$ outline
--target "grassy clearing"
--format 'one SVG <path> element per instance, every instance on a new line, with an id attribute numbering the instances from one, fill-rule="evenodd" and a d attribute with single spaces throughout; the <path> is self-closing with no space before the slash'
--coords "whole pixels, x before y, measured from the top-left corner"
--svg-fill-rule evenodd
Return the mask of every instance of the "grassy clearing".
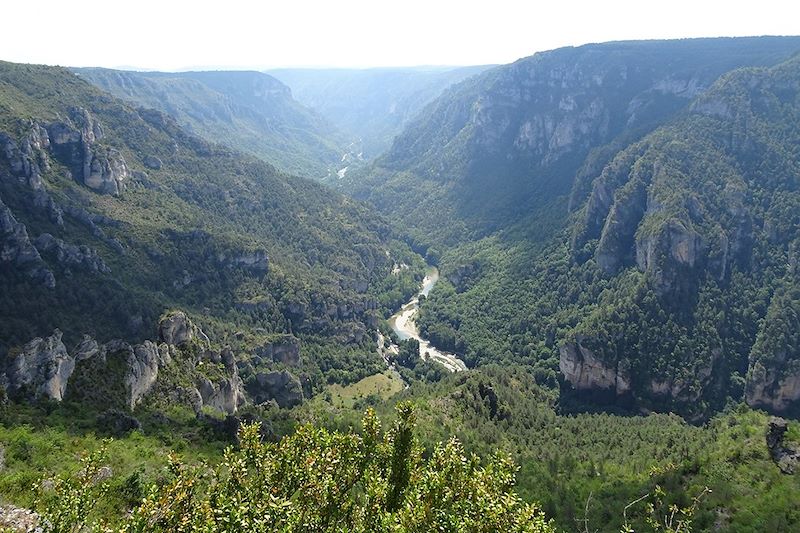
<path id="1" fill-rule="evenodd" d="M 321 396 L 335 407 L 340 408 L 353 408 L 355 403 L 371 396 L 376 396 L 384 400 L 388 399 L 405 388 L 401 377 L 388 370 L 382 373 L 369 376 L 355 383 L 345 386 L 334 384 L 328 386 L 326 390 Z"/>

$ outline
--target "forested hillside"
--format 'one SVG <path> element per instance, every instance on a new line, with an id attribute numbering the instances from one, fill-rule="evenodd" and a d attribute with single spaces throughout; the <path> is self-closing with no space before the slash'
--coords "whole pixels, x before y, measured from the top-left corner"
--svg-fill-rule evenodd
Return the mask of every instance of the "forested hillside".
<path id="1" fill-rule="evenodd" d="M 133 342 L 156 338 L 158 320 L 166 310 L 181 308 L 197 321 L 216 344 L 271 352 L 286 344 L 291 361 L 316 376 L 307 384 L 324 382 L 322 375 L 336 370 L 333 380 L 357 379 L 381 369 L 384 364 L 373 348 L 372 332 L 393 290 L 414 290 L 416 270 L 391 275 L 395 260 L 414 265 L 412 253 L 393 238 L 389 226 L 365 207 L 311 181 L 287 176 L 264 162 L 184 133 L 171 118 L 155 110 L 136 109 L 97 89 L 65 69 L 2 63 L 0 72 L 0 222 L 3 254 L 0 263 L 0 351 L 14 355 L 32 338 L 50 336 L 57 347 L 62 338 L 70 353 L 86 333 L 101 344 L 115 338 Z"/>
<path id="2" fill-rule="evenodd" d="M 212 71 L 167 73 L 125 71 L 95 68 L 82 68 L 72 70 L 99 88 L 134 104 L 158 110 L 171 116 L 187 131 L 211 141 L 257 156 L 287 172 L 319 180 L 335 175 L 350 139 L 319 114 L 303 106 L 294 99 L 289 88 L 273 77 L 260 72 L 238 71 Z"/>

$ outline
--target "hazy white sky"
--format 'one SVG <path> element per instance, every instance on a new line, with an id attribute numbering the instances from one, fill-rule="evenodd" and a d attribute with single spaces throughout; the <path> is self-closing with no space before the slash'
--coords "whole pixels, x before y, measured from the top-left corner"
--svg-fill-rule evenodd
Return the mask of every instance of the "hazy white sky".
<path id="1" fill-rule="evenodd" d="M 240 0 L 209 1 L 155 0 L 30 0 L 3 2 L 0 35 L 0 60 L 78 66 L 131 67 L 167 70 L 203 67 L 226 68 L 260 68 L 286 66 L 325 66 L 348 67 L 506 63 L 541 50 L 608 40 L 710 36 L 773 35 L 800 34 L 800 0 L 640 0 L 462 1 L 444 0 L 315 0 L 250 1 Z"/>

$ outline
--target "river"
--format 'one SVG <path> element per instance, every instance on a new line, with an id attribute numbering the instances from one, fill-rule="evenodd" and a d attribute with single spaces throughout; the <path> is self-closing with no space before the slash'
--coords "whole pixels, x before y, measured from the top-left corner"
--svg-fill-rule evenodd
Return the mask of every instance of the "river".
<path id="1" fill-rule="evenodd" d="M 453 372 L 467 370 L 465 363 L 454 354 L 437 349 L 428 340 L 421 337 L 415 319 L 419 310 L 419 295 L 427 296 L 439 280 L 439 273 L 437 267 L 430 267 L 426 272 L 420 292 L 412 298 L 396 313 L 389 318 L 389 324 L 400 340 L 413 339 L 419 341 L 420 355 L 423 359 L 430 358 L 438 362 Z"/>

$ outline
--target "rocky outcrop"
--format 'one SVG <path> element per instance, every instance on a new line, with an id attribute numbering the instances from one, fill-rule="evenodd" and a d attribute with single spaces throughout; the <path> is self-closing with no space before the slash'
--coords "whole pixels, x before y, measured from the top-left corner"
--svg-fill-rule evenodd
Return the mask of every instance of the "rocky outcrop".
<path id="1" fill-rule="evenodd" d="M 701 258 L 705 258 L 707 247 L 701 236 L 682 221 L 674 219 L 664 224 L 654 232 L 640 232 L 636 240 L 636 261 L 639 269 L 650 274 L 654 287 L 659 294 L 673 294 L 684 288 L 689 280 L 685 274 L 699 263 Z"/>
<path id="2" fill-rule="evenodd" d="M 746 393 L 746 401 L 751 406 L 764 408 L 774 412 L 781 413 L 785 412 L 793 406 L 800 403 L 800 368 L 793 372 L 789 371 L 783 373 L 779 372 L 778 365 L 774 364 L 768 368 L 760 361 L 756 361 L 751 366 L 747 376 Z"/>
<path id="3" fill-rule="evenodd" d="M 629 367 L 625 360 L 614 363 L 604 361 L 599 358 L 589 349 L 582 345 L 583 339 L 578 337 L 574 341 L 563 344 L 559 349 L 560 354 L 559 367 L 566 380 L 571 384 L 574 389 L 581 391 L 611 391 L 620 396 L 629 392 L 631 388 L 631 379 Z"/>
<path id="4" fill-rule="evenodd" d="M 766 436 L 766 441 L 767 447 L 773 460 L 781 471 L 785 474 L 793 474 L 800 466 L 800 449 L 795 445 L 790 447 L 785 444 L 784 438 L 788 428 L 788 424 L 785 419 L 773 416 L 770 420 Z"/>
<path id="5" fill-rule="evenodd" d="M 210 343 L 209 339 L 201 329 L 192 323 L 185 313 L 181 311 L 174 311 L 169 313 L 160 320 L 158 327 L 159 339 L 167 344 L 179 346 L 195 341 L 207 348 Z"/>
<path id="6" fill-rule="evenodd" d="M 248 391 L 251 395 L 256 403 L 262 403 L 273 400 L 281 407 L 288 408 L 301 404 L 304 400 L 303 389 L 299 379 L 291 373 L 287 371 L 276 371 L 267 373 L 258 373 L 254 381 L 248 385 Z"/>
<path id="7" fill-rule="evenodd" d="M 659 252 L 664 251 L 668 259 L 680 265 L 694 267 L 703 248 L 703 242 L 699 234 L 689 228 L 682 222 L 678 220 L 673 220 L 661 227 L 661 231 L 653 235 L 645 235 L 636 240 L 636 258 L 638 267 L 643 271 L 654 268 L 658 265 Z"/>
<path id="8" fill-rule="evenodd" d="M 96 192 L 103 194 L 119 195 L 125 187 L 125 183 L 131 175 L 124 158 L 118 150 L 99 144 L 99 140 L 104 136 L 101 125 L 83 108 L 73 108 L 70 113 L 71 122 L 54 122 L 46 126 L 52 152 L 56 158 L 68 167 L 78 181 Z"/>
<path id="9" fill-rule="evenodd" d="M 280 337 L 256 348 L 254 354 L 259 357 L 271 360 L 272 362 L 284 364 L 290 366 L 295 366 L 299 364 L 300 354 L 300 341 L 292 335 L 284 335 Z"/>
<path id="10" fill-rule="evenodd" d="M 50 166 L 46 150 L 50 147 L 49 137 L 46 130 L 33 120 L 21 126 L 29 131 L 23 138 L 19 145 L 9 136 L 0 131 L 0 157 L 4 156 L 11 172 L 11 177 L 28 190 L 33 207 L 46 213 L 51 222 L 59 226 L 63 226 L 63 212 L 46 190 L 42 177 L 42 171 L 49 170 Z"/>
<path id="11" fill-rule="evenodd" d="M 75 359 L 69 355 L 66 348 L 62 342 L 62 334 L 60 330 L 56 329 L 51 336 L 43 338 L 37 337 L 23 346 L 18 354 L 9 358 L 4 380 L 6 388 L 12 395 L 16 394 L 37 397 L 44 397 L 57 401 L 62 400 L 66 391 L 68 381 L 75 368 Z"/>
<path id="12" fill-rule="evenodd" d="M 162 168 L 163 163 L 161 159 L 155 156 L 149 155 L 143 158 L 143 164 L 148 168 L 154 170 L 158 170 Z"/>
<path id="13" fill-rule="evenodd" d="M 219 352 L 208 350 L 204 355 L 214 363 L 222 363 L 225 370 L 225 376 L 212 379 L 203 375 L 198 377 L 197 389 L 202 401 L 202 405 L 208 406 L 230 415 L 235 413 L 246 401 L 243 382 L 239 376 L 237 361 L 230 347 L 226 347 Z"/>
<path id="14" fill-rule="evenodd" d="M 239 267 L 258 272 L 266 272 L 269 267 L 269 259 L 265 250 L 255 250 L 253 251 L 243 251 L 232 253 L 218 255 L 218 262 L 230 268 Z"/>
<path id="15" fill-rule="evenodd" d="M 160 367 L 170 363 L 171 357 L 168 349 L 165 345 L 158 346 L 150 341 L 145 341 L 144 344 L 127 347 L 127 367 L 124 381 L 129 409 L 133 409 L 141 400 L 155 385 Z"/>
<path id="16" fill-rule="evenodd" d="M 130 177 L 130 173 L 123 157 L 118 150 L 111 148 L 104 147 L 94 149 L 91 155 L 91 160 L 88 166 L 88 170 L 84 170 L 83 184 L 96 192 L 117 196 L 124 189 L 126 180 Z"/>
<path id="17" fill-rule="evenodd" d="M 613 274 L 629 261 L 633 254 L 634 236 L 639 223 L 644 215 L 646 207 L 646 193 L 645 184 L 639 181 L 633 181 L 615 195 L 615 200 L 602 230 L 596 253 L 596 260 L 601 270 L 607 274 Z"/>
<path id="18" fill-rule="evenodd" d="M 238 373 L 237 360 L 228 346 L 220 351 L 211 350 L 206 336 L 182 311 L 172 312 L 161 324 L 160 333 L 165 342 L 158 344 L 149 340 L 134 345 L 117 339 L 102 344 L 86 334 L 69 354 L 62 340 L 62 333 L 57 329 L 50 337 L 34 339 L 19 349 L 12 349 L 0 376 L 0 386 L 16 397 L 45 397 L 59 402 L 68 394 L 70 399 L 89 402 L 106 408 L 132 410 L 149 395 L 156 394 L 172 402 L 187 404 L 200 416 L 205 405 L 228 414 L 234 414 L 246 401 L 243 383 Z M 263 381 L 270 399 L 277 398 L 282 405 L 294 405 L 303 399 L 299 380 L 290 374 L 276 373 Z M 110 418 L 124 418 L 119 422 L 109 419 L 107 425 L 112 429 L 124 426 L 120 431 L 135 429 L 126 416 L 116 415 Z M 196 388 L 182 386 L 183 381 L 172 381 L 177 374 L 196 383 Z M 193 343 L 190 350 L 178 348 L 189 342 Z"/>
<path id="19" fill-rule="evenodd" d="M 10 209 L 0 200 L 0 263 L 8 263 L 25 272 L 28 277 L 51 289 L 55 288 L 55 278 L 42 259 L 38 251 L 30 241 L 25 225 L 17 221 Z"/>
<path id="20" fill-rule="evenodd" d="M 60 265 L 67 269 L 74 268 L 85 271 L 95 273 L 109 273 L 110 269 L 96 251 L 89 247 L 84 245 L 80 246 L 66 243 L 62 240 L 55 237 L 48 233 L 45 233 L 37 237 L 33 244 L 41 254 L 50 254 L 55 260 Z"/>
<path id="21" fill-rule="evenodd" d="M 76 361 L 82 361 L 93 357 L 100 353 L 101 347 L 98 342 L 88 335 L 84 335 L 83 338 L 74 349 L 73 352 Z"/>
<path id="22" fill-rule="evenodd" d="M 200 377 L 197 389 L 202 399 L 203 405 L 209 406 L 222 412 L 228 414 L 236 413 L 239 407 L 245 403 L 244 387 L 242 382 L 237 373 L 236 375 L 216 381 L 212 381 L 206 377 Z"/>

